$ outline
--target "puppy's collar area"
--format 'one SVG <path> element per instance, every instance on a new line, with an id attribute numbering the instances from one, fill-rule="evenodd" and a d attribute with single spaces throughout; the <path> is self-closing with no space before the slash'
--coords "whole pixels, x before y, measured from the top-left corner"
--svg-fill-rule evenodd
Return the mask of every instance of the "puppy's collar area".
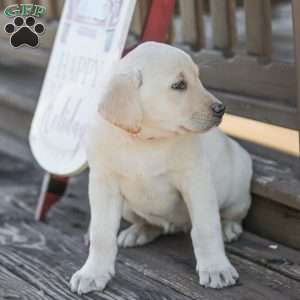
<path id="1" fill-rule="evenodd" d="M 147 141 L 154 140 L 165 140 L 179 136 L 196 134 L 200 132 L 184 130 L 183 129 L 180 125 L 180 127 L 174 130 L 167 130 L 166 128 L 164 134 L 158 135 L 154 133 L 149 132 L 149 133 L 146 132 L 141 129 L 139 132 L 134 133 L 128 132 L 130 131 L 125 131 L 128 135 L 134 139 L 138 139 Z"/>

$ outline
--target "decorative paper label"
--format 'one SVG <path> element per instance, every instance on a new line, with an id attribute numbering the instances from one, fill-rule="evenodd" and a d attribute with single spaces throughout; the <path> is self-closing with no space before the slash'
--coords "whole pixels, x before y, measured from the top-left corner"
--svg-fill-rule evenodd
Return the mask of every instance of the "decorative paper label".
<path id="1" fill-rule="evenodd" d="M 125 43 L 135 6 L 135 0 L 67 0 L 64 9 L 42 89 L 36 112 L 32 124 L 30 136 L 30 143 L 34 156 L 44 169 L 53 174 L 66 175 L 77 173 L 86 166 L 86 157 L 83 143 L 82 143 L 89 111 L 96 108 L 101 90 L 102 83 L 114 62 L 120 59 Z"/>

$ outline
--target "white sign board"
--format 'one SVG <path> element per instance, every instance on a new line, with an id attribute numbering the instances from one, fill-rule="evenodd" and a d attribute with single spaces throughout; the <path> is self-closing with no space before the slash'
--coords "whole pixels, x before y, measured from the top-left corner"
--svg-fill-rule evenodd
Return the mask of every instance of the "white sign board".
<path id="1" fill-rule="evenodd" d="M 86 156 L 83 141 L 88 113 L 91 109 L 95 109 L 100 98 L 102 82 L 105 76 L 116 60 L 120 59 L 124 47 L 135 6 L 136 0 L 66 0 L 58 31 L 33 121 L 30 134 L 30 144 L 34 156 L 43 168 L 50 173 L 60 175 L 70 175 L 78 173 L 86 167 Z"/>

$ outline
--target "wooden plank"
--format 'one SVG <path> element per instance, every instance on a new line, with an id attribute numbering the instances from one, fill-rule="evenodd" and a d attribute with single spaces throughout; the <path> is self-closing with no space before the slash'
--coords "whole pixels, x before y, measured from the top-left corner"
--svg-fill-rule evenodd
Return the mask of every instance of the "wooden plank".
<path id="1" fill-rule="evenodd" d="M 192 0 L 188 1 L 184 0 L 180 0 L 179 3 L 181 19 L 182 28 L 183 42 L 191 46 L 195 50 L 199 50 L 205 46 L 205 39 L 204 22 L 203 17 L 204 11 L 203 4 L 203 0 Z"/>
<path id="2" fill-rule="evenodd" d="M 12 134 L 14 134 L 27 140 L 28 138 L 29 129 L 33 113 L 39 93 L 41 83 L 44 71 L 38 68 L 32 67 L 34 66 L 29 67 L 23 64 L 19 64 L 15 61 L 10 63 L 1 64 L 0 69 L 0 79 L 1 83 L 0 90 L 0 128 L 5 129 Z M 3 44 L 7 42 L 8 54 L 14 52 L 6 40 Z M 27 76 L 24 76 L 25 72 Z"/>
<path id="3" fill-rule="evenodd" d="M 296 60 L 295 65 L 296 63 L 297 82 L 296 87 L 297 85 L 297 110 L 298 114 L 297 117 L 297 122 L 299 133 L 299 153 L 300 151 L 300 2 L 295 0 L 293 0 L 292 3 L 293 18 L 294 34 L 295 55 Z M 297 163 L 299 164 L 298 168 L 299 174 L 299 178 L 300 176 L 300 161 Z"/>
<path id="4" fill-rule="evenodd" d="M 124 299 L 145 299 L 146 295 L 149 299 L 167 299 L 186 300 L 190 299 L 157 282 L 152 280 L 122 263 L 117 263 L 117 276 L 110 284 L 104 293 L 94 293 L 84 296 L 78 296 L 70 291 L 68 281 L 72 273 L 78 269 L 83 263 L 87 254 L 87 247 L 86 249 L 79 239 L 72 239 L 45 225 L 32 222 L 32 224 L 22 222 L 10 224 L 5 223 L 5 232 L 0 230 L 1 243 L 0 256 L 0 264 L 16 274 L 28 282 L 35 285 L 43 294 L 54 299 L 60 300 L 95 299 L 107 300 Z M 14 237 L 14 243 L 9 235 L 11 233 Z"/>
<path id="5" fill-rule="evenodd" d="M 223 50 L 226 55 L 232 55 L 232 50 L 236 43 L 237 35 L 236 27 L 235 4 L 235 0 L 210 0 L 212 20 L 213 34 L 213 44 L 215 48 Z"/>
<path id="6" fill-rule="evenodd" d="M 300 215 L 299 211 L 290 208 L 277 202 L 271 200 L 266 198 L 255 195 L 252 206 L 246 219 L 245 225 L 248 230 L 257 234 L 261 236 L 296 249 L 300 250 L 300 238 L 299 233 L 300 227 L 299 218 L 300 220 Z"/>
<path id="7" fill-rule="evenodd" d="M 38 0 L 38 3 L 41 5 L 45 6 L 47 9 L 47 13 L 45 17 L 48 19 L 52 19 L 56 18 L 58 14 L 57 1 L 53 0 L 52 1 L 46 0 Z"/>
<path id="8" fill-rule="evenodd" d="M 248 53 L 262 57 L 270 60 L 272 52 L 272 40 L 271 17 L 271 0 L 245 0 L 246 27 L 246 44 Z"/>
<path id="9" fill-rule="evenodd" d="M 65 0 L 55 0 L 56 4 L 56 8 L 57 16 L 55 17 L 60 18 L 62 11 L 64 6 Z"/>
<path id="10" fill-rule="evenodd" d="M 282 105 L 270 102 L 260 98 L 256 98 L 223 92 L 217 91 L 219 90 L 209 89 L 216 97 L 223 101 L 226 106 L 226 111 L 230 114 L 248 118 L 267 123 L 275 125 L 289 128 L 293 129 L 297 129 L 297 112 L 295 108 L 287 105 Z"/>
<path id="11" fill-rule="evenodd" d="M 52 299 L 47 296 L 41 291 L 35 288 L 29 284 L 25 281 L 16 276 L 11 272 L 6 269 L 2 266 L 0 266 L 0 298 L 6 300 L 12 299 L 31 300 L 39 300 L 43 299 L 48 300 Z"/>
<path id="12" fill-rule="evenodd" d="M 28 135 L 33 113 L 39 93 L 41 81 L 43 76 L 43 70 L 32 66 L 30 67 L 18 63 L 15 60 L 14 63 L 0 64 L 0 79 L 1 83 L 0 90 L 0 128 L 5 129 L 12 134 L 19 136 L 26 140 L 28 139 Z M 7 43 L 7 53 L 10 57 L 12 55 L 8 53 L 15 53 L 20 51 L 13 51 L 7 40 L 2 45 L 2 46 Z M 36 50 L 30 49 L 34 52 Z M 25 71 L 26 76 L 23 75 Z"/>
<path id="13" fill-rule="evenodd" d="M 14 62 L 7 62 L 7 64 L 1 64 L 0 71 L 0 80 L 2 84 L 0 88 L 0 98 L 1 103 L 29 113 L 33 112 L 42 82 L 44 71 L 40 69 L 33 66 L 29 67 L 25 65 Z M 26 76 L 23 75 L 26 73 Z"/>
<path id="14" fill-rule="evenodd" d="M 138 36 L 139 36 L 142 34 L 144 26 L 148 11 L 150 3 L 150 1 L 148 0 L 139 0 L 136 5 L 134 14 L 131 26 L 131 31 Z"/>
<path id="15" fill-rule="evenodd" d="M 262 267 L 240 257 L 235 255 L 229 254 L 229 258 L 240 273 L 240 280 L 238 285 L 230 289 L 225 289 L 217 292 L 213 290 L 206 289 L 200 294 L 199 291 L 197 278 L 192 275 L 195 266 L 195 262 L 193 256 L 193 251 L 189 237 L 183 234 L 175 236 L 162 238 L 158 241 L 148 245 L 141 250 L 137 248 L 126 249 L 126 255 L 122 256 L 125 250 L 121 250 L 121 259 L 134 268 L 139 269 L 150 277 L 162 281 L 168 286 L 189 296 L 195 300 L 199 294 L 209 299 L 287 299 L 297 299 L 299 291 L 300 283 L 287 278 L 282 275 Z"/>
<path id="16" fill-rule="evenodd" d="M 20 139 L 8 132 L 3 130 L 4 129 L 0 129 L 0 152 L 7 152 L 18 159 L 24 160 L 28 162 L 32 162 L 33 158 L 31 153 L 26 144 L 26 140 L 24 140 Z M 0 113 L 0 115 L 0 120 L 2 117 Z"/>
<path id="17" fill-rule="evenodd" d="M 237 55 L 232 59 L 225 59 L 218 51 L 206 50 L 196 53 L 182 47 L 182 49 L 187 50 L 194 60 L 200 66 L 200 78 L 207 87 L 247 96 L 254 96 L 259 98 L 263 98 L 283 104 L 284 103 L 296 107 L 296 81 L 295 66 L 292 64 L 287 64 L 278 62 L 274 62 L 268 66 L 260 65 L 254 57 L 241 55 Z"/>
<path id="18" fill-rule="evenodd" d="M 252 142 L 251 141 L 238 138 L 235 138 L 248 152 L 255 156 L 269 159 L 269 160 L 278 162 L 281 164 L 285 165 L 285 167 L 291 168 L 295 173 L 296 161 L 298 158 L 294 156 L 284 152 L 279 151 L 275 149 L 266 147 L 261 144 L 257 144 Z"/>
<path id="19" fill-rule="evenodd" d="M 284 158 L 277 155 L 273 159 L 264 157 L 260 155 L 253 155 L 254 163 L 254 176 L 252 184 L 253 196 L 253 203 L 245 223 L 247 230 L 254 232 L 259 235 L 300 250 L 299 226 L 300 212 L 300 182 L 295 169 L 297 168 L 297 159 L 296 157 L 284 163 Z M 300 279 L 300 269 L 292 262 L 288 268 L 291 277 L 298 273 L 298 279 Z M 283 265 L 280 269 L 281 272 L 285 272 Z"/>
<path id="20" fill-rule="evenodd" d="M 260 197 L 269 198 L 288 207 L 293 208 L 300 212 L 300 181 L 297 177 L 293 169 L 285 164 L 269 159 L 252 155 L 252 158 L 254 162 L 254 172 L 255 174 L 252 183 L 252 192 Z"/>
<path id="21" fill-rule="evenodd" d="M 230 253 L 233 253 L 239 256 L 247 259 L 280 273 L 290 278 L 300 281 L 300 258 L 299 251 L 287 247 L 280 244 L 279 245 L 270 240 L 265 239 L 251 233 L 245 232 L 237 243 L 227 244 L 226 247 Z M 276 250 L 271 248 L 272 244 L 277 246 Z"/>
<path id="22" fill-rule="evenodd" d="M 1 103 L 0 116 L 0 128 L 6 131 L 11 134 L 23 139 L 24 141 L 28 139 L 28 137 L 30 126 L 32 119 L 32 114 L 29 114 L 21 110 L 16 109 L 8 106 L 3 106 Z"/>
<path id="23" fill-rule="evenodd" d="M 4 265 L 9 269 L 14 269 L 14 272 L 25 278 L 29 282 L 34 282 L 37 287 L 41 289 L 45 295 L 49 295 L 52 299 L 63 300 L 95 299 L 104 300 L 113 300 L 118 299 L 127 300 L 150 299 L 163 299 L 188 300 L 189 298 L 153 280 L 152 280 L 122 263 L 117 263 L 117 274 L 115 280 L 111 281 L 104 293 L 98 292 L 88 294 L 84 296 L 78 296 L 70 291 L 68 283 L 70 276 L 84 261 L 84 256 L 86 256 L 86 250 L 83 245 L 79 245 L 74 241 L 62 240 L 57 233 L 48 231 L 48 234 L 55 234 L 60 245 L 58 248 L 54 243 L 47 243 L 48 249 L 42 252 L 31 251 L 27 249 L 18 249 L 15 247 L 10 247 L 0 250 L 1 255 L 0 264 Z M 17 267 L 22 263 L 23 267 Z M 79 247 L 81 252 L 77 251 Z"/>

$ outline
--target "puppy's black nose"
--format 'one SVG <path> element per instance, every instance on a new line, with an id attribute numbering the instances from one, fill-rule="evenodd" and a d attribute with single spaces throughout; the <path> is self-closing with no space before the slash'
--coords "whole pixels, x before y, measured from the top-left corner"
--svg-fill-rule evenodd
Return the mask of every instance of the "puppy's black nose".
<path id="1" fill-rule="evenodd" d="M 211 105 L 211 108 L 213 112 L 214 116 L 218 117 L 222 117 L 224 113 L 226 108 L 224 104 L 222 103 L 216 102 Z"/>

